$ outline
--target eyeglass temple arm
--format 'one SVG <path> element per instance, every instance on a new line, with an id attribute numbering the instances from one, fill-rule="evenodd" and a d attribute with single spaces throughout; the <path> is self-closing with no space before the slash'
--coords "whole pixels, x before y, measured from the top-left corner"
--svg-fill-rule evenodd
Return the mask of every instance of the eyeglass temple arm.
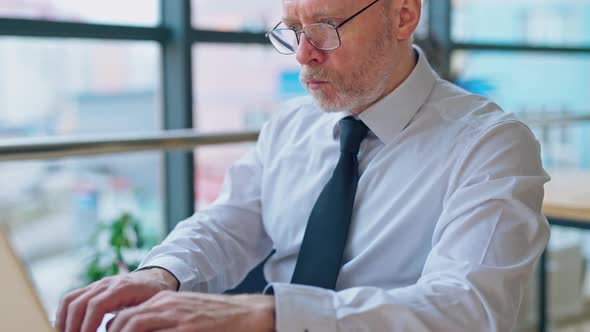
<path id="1" fill-rule="evenodd" d="M 352 19 L 356 17 L 368 9 L 380 0 L 374 0 L 373 2 L 363 8 L 355 14 L 350 17 L 335 27 L 337 29 L 341 27 L 345 24 L 352 20 Z"/>
<path id="2" fill-rule="evenodd" d="M 279 21 L 277 25 L 276 25 L 265 34 L 266 37 L 276 29 L 277 29 L 282 22 L 283 21 Z"/>

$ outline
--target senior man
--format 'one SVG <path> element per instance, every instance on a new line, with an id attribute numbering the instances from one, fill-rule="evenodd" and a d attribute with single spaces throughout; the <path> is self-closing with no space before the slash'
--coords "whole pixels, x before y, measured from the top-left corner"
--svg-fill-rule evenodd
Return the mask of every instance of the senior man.
<path id="1" fill-rule="evenodd" d="M 513 329 L 526 285 L 549 236 L 548 224 L 542 214 L 543 184 L 549 180 L 541 165 L 539 145 L 528 128 L 485 98 L 469 94 L 437 76 L 420 50 L 412 45 L 412 36 L 420 20 L 421 0 L 283 0 L 283 19 L 267 35 L 279 53 L 294 54 L 301 65 L 301 79 L 311 97 L 290 101 L 263 128 L 255 148 L 228 170 L 221 195 L 213 205 L 180 222 L 162 244 L 152 249 L 137 272 L 100 281 L 65 296 L 58 312 L 58 328 L 63 331 L 95 331 L 105 313 L 120 310 L 109 328 L 114 331 L 507 331 Z M 263 295 L 218 295 L 236 286 L 253 267 L 275 250 L 263 269 L 269 285 Z"/>

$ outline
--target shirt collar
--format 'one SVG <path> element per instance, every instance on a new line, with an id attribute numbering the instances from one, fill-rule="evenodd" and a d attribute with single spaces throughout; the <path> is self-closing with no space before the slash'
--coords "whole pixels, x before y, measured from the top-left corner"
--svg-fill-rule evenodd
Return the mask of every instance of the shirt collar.
<path id="1" fill-rule="evenodd" d="M 422 50 L 418 47 L 414 46 L 418 60 L 409 77 L 399 86 L 386 96 L 361 113 L 358 117 L 380 140 L 384 144 L 390 143 L 409 123 L 414 116 L 426 101 L 434 86 L 437 76 L 431 67 Z M 332 114 L 334 139 L 339 136 L 339 120 L 347 116 L 352 115 L 348 112 L 340 112 Z"/>

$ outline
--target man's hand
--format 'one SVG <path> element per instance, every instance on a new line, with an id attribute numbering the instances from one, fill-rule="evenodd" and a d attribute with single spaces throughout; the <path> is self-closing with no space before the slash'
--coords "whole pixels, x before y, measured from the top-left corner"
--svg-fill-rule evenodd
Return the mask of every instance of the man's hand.
<path id="1" fill-rule="evenodd" d="M 141 304 L 160 292 L 166 290 L 177 290 L 178 282 L 174 276 L 165 270 L 157 268 L 153 268 L 113 277 L 109 277 L 96 282 L 84 288 L 71 292 L 63 298 L 58 310 L 56 320 L 56 327 L 61 332 L 96 331 L 102 321 L 104 314 L 117 310 Z"/>
<path id="2" fill-rule="evenodd" d="M 217 332 L 230 331 L 274 331 L 274 297 L 264 295 L 217 295 L 196 293 L 164 291 L 160 292 L 144 303 L 135 307 L 126 309 L 118 313 L 114 319 L 109 322 L 108 331 L 121 332 L 163 331 L 170 332 L 194 331 L 205 332 L 213 331 Z"/>

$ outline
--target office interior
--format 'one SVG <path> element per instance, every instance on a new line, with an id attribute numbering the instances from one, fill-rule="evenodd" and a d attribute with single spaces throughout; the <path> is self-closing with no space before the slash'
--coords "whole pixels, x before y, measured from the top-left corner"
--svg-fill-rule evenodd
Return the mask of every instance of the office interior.
<path id="1" fill-rule="evenodd" d="M 307 94 L 298 79 L 299 67 L 293 57 L 276 54 L 264 34 L 281 18 L 281 1 L 179 0 L 0 0 L 0 225 L 8 228 L 13 245 L 26 265 L 48 315 L 53 315 L 63 294 L 101 276 L 131 268 L 151 246 L 159 242 L 181 220 L 216 200 L 227 168 L 254 145 L 258 130 L 286 100 Z M 553 179 L 546 185 L 544 211 L 553 228 L 548 249 L 541 259 L 519 311 L 518 331 L 590 331 L 590 276 L 587 268 L 590 255 L 590 139 L 590 0 L 425 0 L 421 25 L 415 35 L 415 43 L 422 48 L 440 75 L 469 91 L 490 98 L 508 112 L 514 113 L 532 129 L 541 145 L 543 165 Z M 115 249 L 107 240 L 115 231 L 112 225 L 122 225 L 119 231 L 129 244 Z M 261 281 L 254 274 L 245 289 Z M 115 263 L 122 258 L 129 266 Z"/>

